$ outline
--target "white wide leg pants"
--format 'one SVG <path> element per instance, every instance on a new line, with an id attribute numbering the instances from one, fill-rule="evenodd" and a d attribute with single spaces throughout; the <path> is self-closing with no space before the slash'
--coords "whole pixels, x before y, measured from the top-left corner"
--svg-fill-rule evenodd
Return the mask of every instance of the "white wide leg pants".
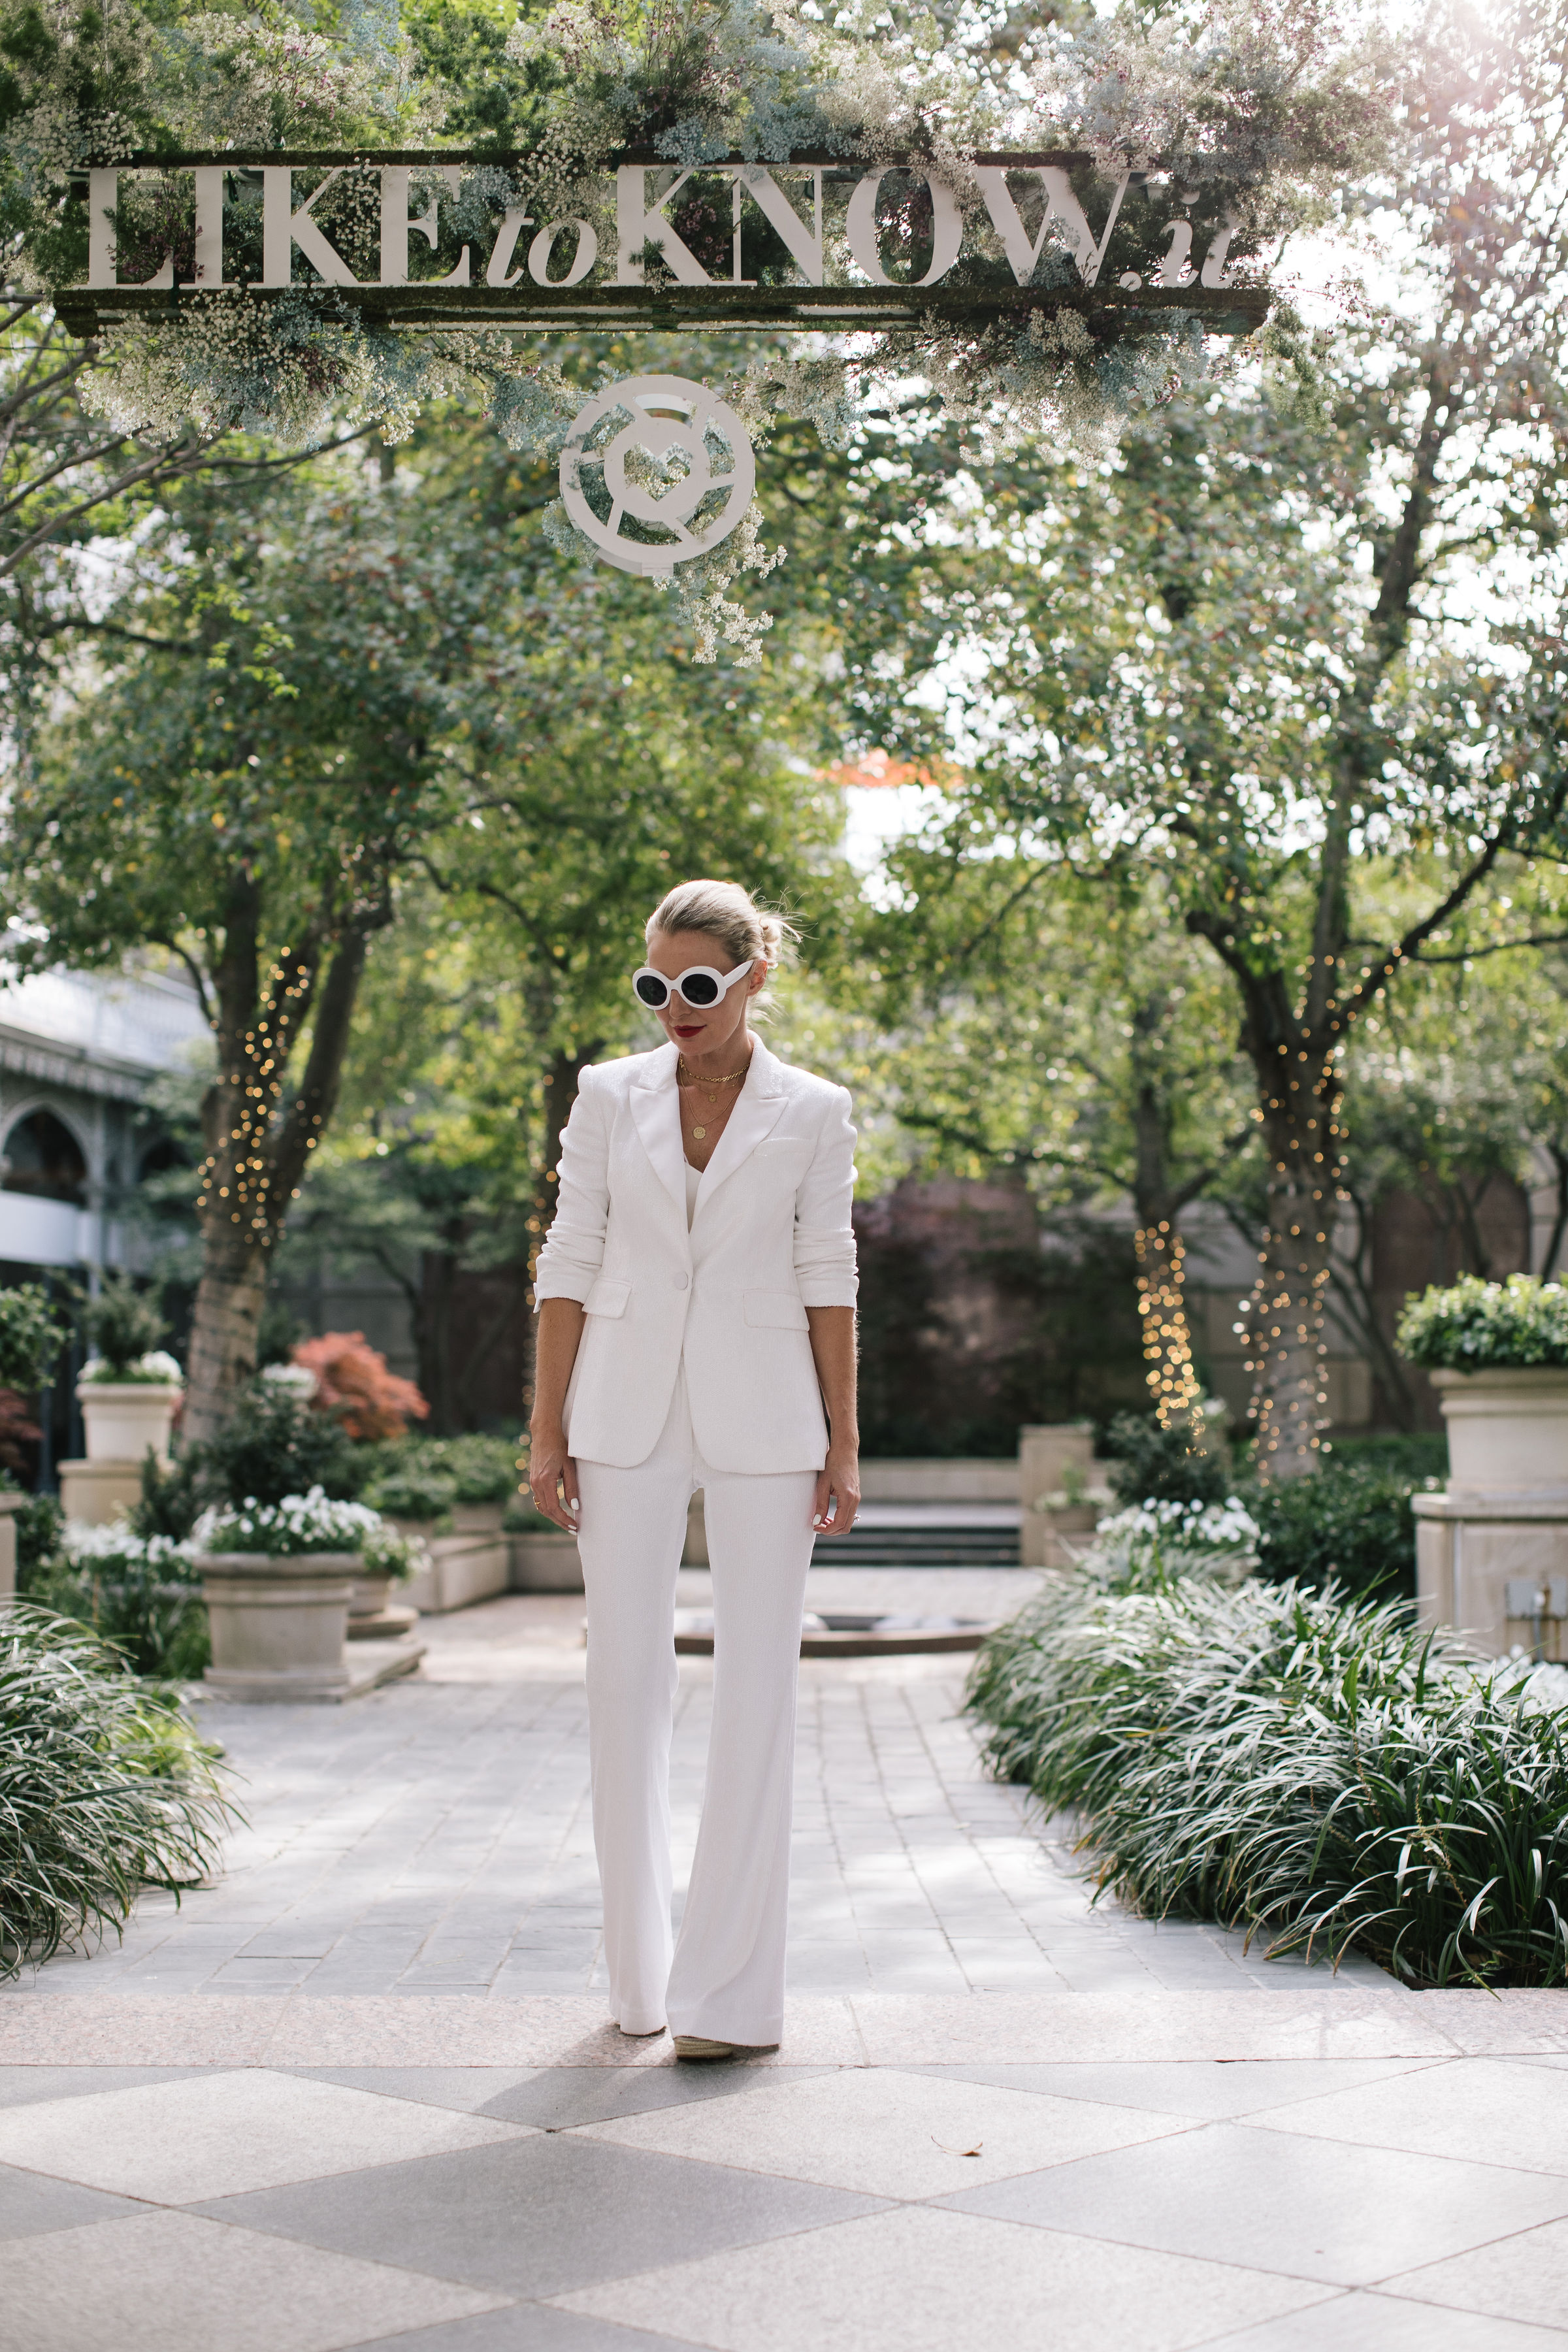
<path id="1" fill-rule="evenodd" d="M 594 1820 L 613 2015 L 628 2034 L 669 2030 L 757 2046 L 778 2042 L 782 2031 L 796 1690 L 801 1619 L 812 1544 L 813 1470 L 757 1476 L 716 1471 L 697 1455 L 683 1374 L 654 1453 L 631 1469 L 580 1460 L 580 1545 L 588 1607 L 587 1678 Z M 690 1496 L 703 1487 L 715 1617 L 715 1690 L 703 1811 L 681 1928 L 672 1957 L 668 1770 L 677 1669 L 673 1643 L 673 1604 Z"/>

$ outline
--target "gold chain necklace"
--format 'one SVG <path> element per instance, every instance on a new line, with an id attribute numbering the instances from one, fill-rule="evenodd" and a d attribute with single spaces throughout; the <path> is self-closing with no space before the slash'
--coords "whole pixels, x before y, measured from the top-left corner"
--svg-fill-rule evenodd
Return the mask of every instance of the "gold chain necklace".
<path id="1" fill-rule="evenodd" d="M 678 1086 L 687 1086 L 696 1089 L 716 1088 L 727 1085 L 737 1085 L 744 1080 L 749 1069 L 749 1063 L 737 1071 L 710 1078 L 699 1078 L 691 1071 L 683 1055 L 678 1056 Z M 692 1129 L 693 1138 L 698 1140 L 706 1139 L 708 1126 L 694 1124 Z M 710 1108 L 717 1107 L 719 1097 L 716 1091 L 707 1094 Z"/>

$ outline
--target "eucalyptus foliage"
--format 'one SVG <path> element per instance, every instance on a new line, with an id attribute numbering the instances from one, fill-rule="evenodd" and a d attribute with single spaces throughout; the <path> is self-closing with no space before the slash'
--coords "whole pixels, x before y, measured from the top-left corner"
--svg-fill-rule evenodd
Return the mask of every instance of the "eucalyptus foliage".
<path id="1" fill-rule="evenodd" d="M 1270 1951 L 1366 1952 L 1412 1985 L 1568 1984 L 1568 1722 L 1524 1698 L 1509 1675 L 1479 1672 L 1452 1634 L 1415 1630 L 1402 1606 L 1354 1604 L 1336 1591 L 1250 1582 L 1233 1590 L 1191 1576 L 1150 1591 L 1109 1590 L 1092 1578 L 1060 1576 L 984 1649 L 972 1675 L 968 1705 L 984 1726 L 985 1756 L 998 1774 L 1026 1783 L 1044 1807 L 1079 1813 L 1098 1885 L 1150 1916 L 1206 1918 L 1263 1935 Z"/>
<path id="2" fill-rule="evenodd" d="M 1468 1276 L 1450 1287 L 1432 1286 L 1406 1305 L 1397 1327 L 1396 1343 L 1406 1359 L 1426 1369 L 1472 1372 L 1492 1368 L 1568 1367 L 1568 1287 L 1519 1273 L 1500 1283 Z"/>
<path id="3" fill-rule="evenodd" d="M 0 1615 L 0 1975 L 11 1975 L 67 1948 L 121 1930 L 139 1893 L 150 1886 L 178 1894 L 205 1879 L 216 1859 L 217 1833 L 228 1812 L 214 1748 L 198 1738 L 171 1697 L 136 1679 L 112 1651 L 84 1629 L 23 1601 Z"/>

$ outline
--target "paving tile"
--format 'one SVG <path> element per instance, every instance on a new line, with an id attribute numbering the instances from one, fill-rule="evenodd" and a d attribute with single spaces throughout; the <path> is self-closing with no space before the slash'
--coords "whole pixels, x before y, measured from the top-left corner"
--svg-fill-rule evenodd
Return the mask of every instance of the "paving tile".
<path id="1" fill-rule="evenodd" d="M 1568 2307 L 1568 2222 L 1561 2221 L 1510 2235 L 1496 2232 L 1494 2242 L 1456 2257 L 1384 2278 L 1384 2285 L 1390 2294 L 1416 2301 L 1563 2330 Z"/>
<path id="2" fill-rule="evenodd" d="M 0 2242 L 9 2242 L 115 2218 L 145 2210 L 132 2200 L 0 2164 Z M 4 2288 L 5 2266 L 0 2263 L 0 2293 Z"/>
<path id="3" fill-rule="evenodd" d="M 519 2137 L 520 2127 L 258 2068 L 197 2076 L 0 2111 L 0 2162 L 163 2204 L 184 2204 Z"/>
<path id="4" fill-rule="evenodd" d="M 553 2295 L 580 2285 L 862 2214 L 871 2201 L 842 2191 L 595 2144 L 575 2134 L 531 2134 L 500 2145 L 210 2204 L 208 2213 L 272 2233 L 374 2260 L 406 2263 L 422 2271 L 520 2296 Z"/>
<path id="5" fill-rule="evenodd" d="M 573 2314 L 532 2300 L 489 2313 L 399 2336 L 395 2339 L 395 2352 L 671 2352 L 680 2340 L 665 2334 L 656 2335 Z"/>
<path id="6" fill-rule="evenodd" d="M 489 2102 L 532 2080 L 537 2069 L 478 2065 L 474 2066 L 295 2067 L 280 2070 L 303 2078 L 336 2084 L 358 2090 L 467 2113 L 494 2113 L 498 2120 L 527 2121 L 531 2118 L 506 2116 L 490 2108 Z"/>
<path id="7" fill-rule="evenodd" d="M 1425 2059 L 1365 2061 L 1324 2059 L 1292 2061 L 1171 2061 L 986 2065 L 939 2064 L 910 2067 L 909 2071 L 1138 2108 L 1210 2122 L 1252 2116 L 1256 2109 L 1283 2108 L 1287 2102 L 1312 2100 L 1334 2090 L 1352 2090 L 1440 2062 Z"/>
<path id="8" fill-rule="evenodd" d="M 1509 2060 L 1477 2057 L 1450 2062 L 1356 2088 L 1325 2088 L 1326 2095 L 1274 2113 L 1263 2108 L 1249 2118 L 1261 2128 L 1277 2122 L 1281 2128 L 1314 2137 L 1437 2155 L 1461 2154 L 1468 2160 L 1554 2174 L 1568 2174 L 1568 2101 L 1552 2072 Z"/>
<path id="9" fill-rule="evenodd" d="M 966 2210 L 1348 2285 L 1366 2284 L 1568 2212 L 1568 2183 L 1498 2168 L 1339 2144 L 1329 2158 L 1321 2143 L 1281 2131 L 1259 2131 L 1247 2125 L 1214 2124 L 1193 2130 L 1178 2143 L 1130 2147 L 949 2199 Z"/>
<path id="10" fill-rule="evenodd" d="M 120 2352 L 327 2352 L 486 2309 L 497 2297 L 403 2270 L 353 2260 L 179 2213 L 160 2212 L 111 2221 L 34 2239 L 8 2248 L 5 2266 L 6 2352 L 79 2352 L 100 2342 Z"/>
<path id="11" fill-rule="evenodd" d="M 0 2066 L 0 2109 L 90 2095 L 152 2083 L 182 2080 L 200 2071 L 195 2068 L 118 2067 L 83 2065 Z"/>
<path id="12" fill-rule="evenodd" d="M 1051 2232 L 1035 2232 L 931 2208 L 908 2208 L 571 2294 L 563 2307 L 607 2320 L 685 2336 L 724 2352 L 969 2352 L 1048 2343 L 1050 2352 L 1169 2352 L 1319 2300 L 1322 2291 L 1305 2283 Z"/>
<path id="13" fill-rule="evenodd" d="M 768 2084 L 815 2079 L 831 2069 L 780 2066 L 763 2069 L 754 2062 L 697 2066 L 671 2061 L 648 2067 L 556 2067 L 540 2071 L 514 2090 L 504 2091 L 483 2105 L 483 2114 L 554 2132 L 640 2114 L 744 2095 L 764 2079 Z"/>
<path id="14" fill-rule="evenodd" d="M 1563 2338 L 1561 2326 L 1545 2329 L 1491 2317 L 1400 2301 L 1383 2294 L 1355 2291 L 1304 2311 L 1272 2319 L 1215 2341 L 1212 2352 L 1560 2352 Z"/>
<path id="15" fill-rule="evenodd" d="M 585 2128 L 583 2137 L 893 2198 L 929 2198 L 1188 2128 L 1184 2120 L 891 2070 L 858 2069 L 779 2087 L 767 2076 L 745 2097 L 644 2115 Z"/>

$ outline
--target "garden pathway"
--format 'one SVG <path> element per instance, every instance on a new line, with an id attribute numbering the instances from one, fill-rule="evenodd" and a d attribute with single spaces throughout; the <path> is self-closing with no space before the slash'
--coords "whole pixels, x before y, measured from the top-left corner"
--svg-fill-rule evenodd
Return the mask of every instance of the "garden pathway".
<path id="1" fill-rule="evenodd" d="M 5 2352 L 66 2352 L 100 2338 L 142 2352 L 311 2352 L 393 2341 L 410 2352 L 636 2352 L 686 2344 L 734 2352 L 969 2352 L 1230 2347 L 1237 2352 L 1520 2352 L 1565 2341 L 1568 2275 L 1568 1996 L 1406 1995 L 1376 1971 L 1281 1969 L 1202 1928 L 1154 1928 L 1098 1906 L 1010 1790 L 986 1781 L 957 1706 L 963 1660 L 807 1662 L 804 1666 L 789 2028 L 777 2057 L 741 2066 L 676 2066 L 664 2040 L 627 2044 L 605 2024 L 586 1797 L 580 1601 L 510 1600 L 431 1624 L 426 1675 L 342 1708 L 208 1711 L 247 1783 L 226 1877 L 184 1904 L 143 1903 L 121 1949 L 58 1963 L 0 1994 L 0 2339 Z M 690 1846 L 712 1670 L 685 1660 L 674 1776 L 678 1838 Z M 949 1586 L 921 1571 L 917 1604 L 973 1614 L 1022 1589 L 1020 1571 Z"/>

